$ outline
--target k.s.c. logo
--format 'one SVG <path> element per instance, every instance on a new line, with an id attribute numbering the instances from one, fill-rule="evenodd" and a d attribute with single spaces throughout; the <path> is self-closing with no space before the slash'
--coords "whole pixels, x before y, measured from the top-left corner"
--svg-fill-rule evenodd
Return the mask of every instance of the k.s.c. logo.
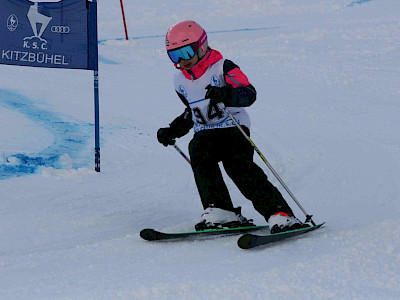
<path id="1" fill-rule="evenodd" d="M 211 86 L 218 86 L 219 88 L 220 84 L 219 79 L 217 75 L 213 74 L 215 75 L 212 75 L 210 82 Z"/>
<path id="2" fill-rule="evenodd" d="M 16 29 L 18 26 L 18 19 L 16 15 L 14 14 L 13 14 L 9 16 L 7 20 L 7 26 L 8 30 L 12 31 L 16 30 Z"/>
<path id="3" fill-rule="evenodd" d="M 26 49 L 47 50 L 47 40 L 42 37 L 43 34 L 48 27 L 49 24 L 53 18 L 44 14 L 39 11 L 39 7 L 38 2 L 34 2 L 29 8 L 27 15 L 30 24 L 33 32 L 33 36 L 29 36 L 24 38 L 24 42 L 23 47 Z M 54 25 L 50 27 L 52 33 L 61 34 L 70 34 L 71 30 L 70 26 L 66 25 Z M 13 14 L 8 17 L 7 23 L 7 28 L 11 31 L 16 30 L 19 24 L 17 16 Z"/>
<path id="4" fill-rule="evenodd" d="M 184 96 L 185 98 L 186 100 L 188 96 L 186 89 L 181 85 L 179 85 L 178 90 L 178 92 Z"/>

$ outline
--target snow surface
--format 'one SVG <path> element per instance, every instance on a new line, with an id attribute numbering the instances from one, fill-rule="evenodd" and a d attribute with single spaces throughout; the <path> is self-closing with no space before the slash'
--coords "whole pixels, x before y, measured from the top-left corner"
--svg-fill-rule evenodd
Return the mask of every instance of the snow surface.
<path id="1" fill-rule="evenodd" d="M 0 73 L 0 299 L 400 299 L 400 289 L 400 134 L 400 2 L 396 0 L 296 0 L 239 0 L 155 1 L 124 1 L 130 40 L 125 42 L 119 1 L 99 1 L 101 140 L 102 173 L 94 173 L 93 74 L 87 71 L 44 69 L 1 65 Z M 258 91 L 258 100 L 248 110 L 252 118 L 252 138 L 316 222 L 328 222 L 325 228 L 301 238 L 251 251 L 240 250 L 236 245 L 237 237 L 227 237 L 214 240 L 166 243 L 152 243 L 141 240 L 138 234 L 141 229 L 151 227 L 168 231 L 192 230 L 202 210 L 189 165 L 172 147 L 165 148 L 156 141 L 156 130 L 169 124 L 184 108 L 172 87 L 173 67 L 164 50 L 164 35 L 169 26 L 183 19 L 195 19 L 209 31 L 209 43 L 242 68 Z M 234 204 L 243 206 L 244 214 L 261 225 L 265 223 L 227 177 Z M 186 153 L 192 132 L 177 143 Z M 273 183 L 283 190 L 261 160 L 255 157 Z M 305 218 L 291 199 L 284 193 L 298 217 Z"/>

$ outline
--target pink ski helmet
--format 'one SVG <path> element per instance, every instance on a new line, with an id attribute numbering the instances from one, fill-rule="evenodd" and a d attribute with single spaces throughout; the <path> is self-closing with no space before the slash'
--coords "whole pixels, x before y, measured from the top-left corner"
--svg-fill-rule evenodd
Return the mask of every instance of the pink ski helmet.
<path id="1" fill-rule="evenodd" d="M 178 63 L 180 59 L 191 59 L 197 51 L 199 59 L 203 58 L 206 53 L 208 47 L 207 36 L 206 32 L 199 24 L 194 21 L 189 20 L 180 22 L 170 27 L 166 35 L 165 45 L 170 58 L 174 63 Z"/>

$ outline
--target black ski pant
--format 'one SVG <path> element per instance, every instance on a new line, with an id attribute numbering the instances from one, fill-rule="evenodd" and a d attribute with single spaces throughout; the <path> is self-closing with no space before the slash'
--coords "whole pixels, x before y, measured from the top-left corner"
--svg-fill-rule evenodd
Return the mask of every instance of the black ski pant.
<path id="1" fill-rule="evenodd" d="M 227 210 L 233 211 L 234 207 L 220 169 L 219 162 L 222 162 L 225 171 L 245 197 L 252 201 L 254 208 L 268 221 L 269 217 L 277 212 L 284 212 L 293 214 L 291 209 L 277 188 L 270 183 L 266 175 L 260 167 L 253 162 L 254 149 L 242 134 L 237 127 L 219 129 L 203 130 L 196 133 L 189 145 L 189 151 L 191 160 L 191 164 L 195 180 L 204 209 L 211 205 Z M 247 134 L 249 135 L 249 128 L 243 127 Z"/>

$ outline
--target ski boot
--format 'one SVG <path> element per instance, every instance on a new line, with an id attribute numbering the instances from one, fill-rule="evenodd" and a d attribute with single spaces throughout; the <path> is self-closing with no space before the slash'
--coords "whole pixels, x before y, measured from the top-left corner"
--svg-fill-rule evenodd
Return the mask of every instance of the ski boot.
<path id="1" fill-rule="evenodd" d="M 298 219 L 292 215 L 282 212 L 278 212 L 271 216 L 268 220 L 269 225 L 271 234 L 287 231 L 292 230 L 303 228 L 310 227 L 310 225 L 303 223 Z"/>
<path id="2" fill-rule="evenodd" d="M 200 231 L 214 229 L 233 228 L 237 227 L 241 227 L 256 226 L 251 222 L 254 220 L 249 220 L 242 216 L 241 211 L 241 207 L 234 208 L 234 211 L 230 211 L 214 207 L 215 206 L 210 206 L 204 211 L 201 217 L 201 221 L 197 224 L 195 226 L 196 231 Z"/>

